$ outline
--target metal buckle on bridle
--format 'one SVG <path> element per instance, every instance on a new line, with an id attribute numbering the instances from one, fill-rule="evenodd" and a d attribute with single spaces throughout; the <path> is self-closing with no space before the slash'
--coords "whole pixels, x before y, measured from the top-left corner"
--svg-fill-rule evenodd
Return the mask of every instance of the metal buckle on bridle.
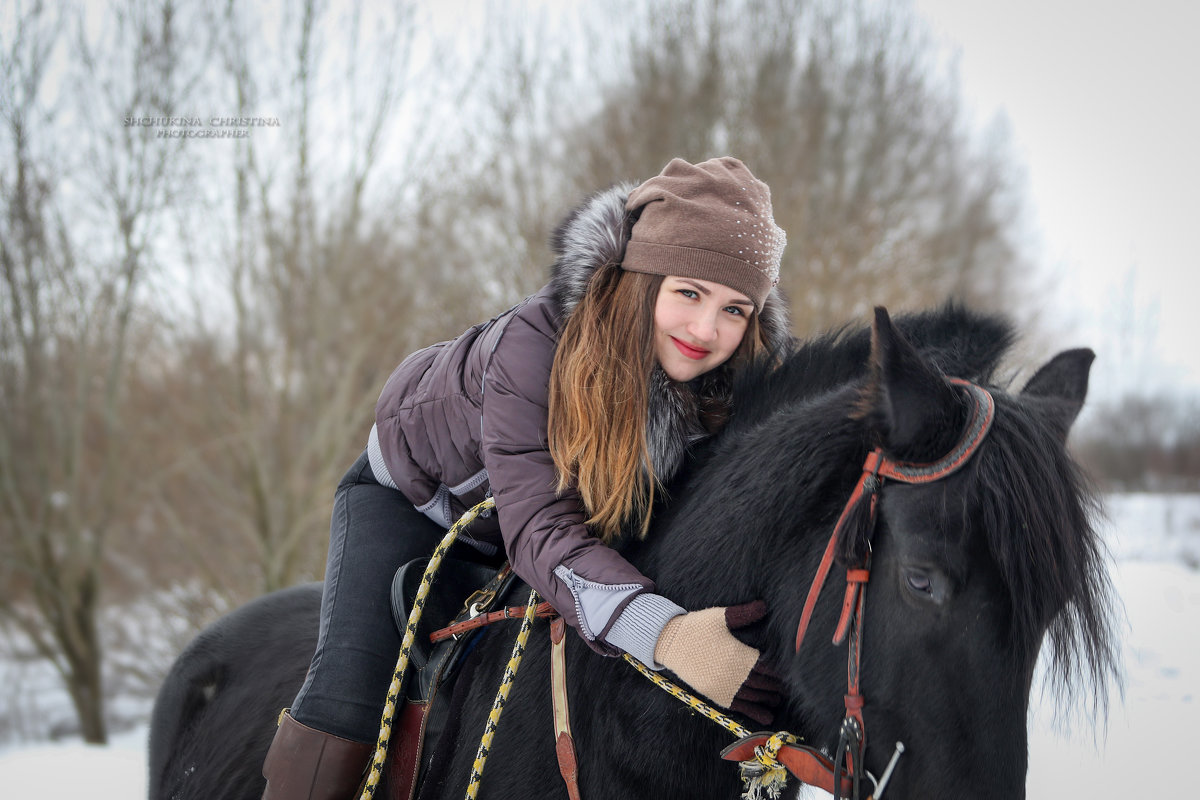
<path id="1" fill-rule="evenodd" d="M 865 769 L 858 765 L 862 765 L 863 741 L 863 731 L 855 717 L 847 716 L 843 720 L 841 725 L 834 763 L 835 769 L 839 769 L 843 763 L 852 782 L 852 797 L 857 799 L 860 795 L 860 780 Z M 835 792 L 833 800 L 841 800 L 840 792 Z"/>

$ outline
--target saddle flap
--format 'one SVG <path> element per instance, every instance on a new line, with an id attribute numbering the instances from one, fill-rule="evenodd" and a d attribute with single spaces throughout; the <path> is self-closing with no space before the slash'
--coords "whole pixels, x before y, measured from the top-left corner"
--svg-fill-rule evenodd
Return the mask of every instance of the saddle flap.
<path id="1" fill-rule="evenodd" d="M 410 655 L 410 665 L 419 672 L 429 663 L 431 651 L 430 634 L 453 621 L 466 610 L 465 603 L 475 590 L 488 584 L 497 574 L 496 567 L 445 557 L 441 563 L 430 591 L 426 597 Z M 391 590 L 392 614 L 398 629 L 403 633 L 430 558 L 419 558 L 409 562 L 398 569 L 393 579 Z"/>

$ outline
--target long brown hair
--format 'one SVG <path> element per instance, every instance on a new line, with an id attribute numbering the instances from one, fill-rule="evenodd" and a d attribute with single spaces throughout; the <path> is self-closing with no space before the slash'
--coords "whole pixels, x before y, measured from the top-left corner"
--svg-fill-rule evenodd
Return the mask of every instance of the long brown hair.
<path id="1" fill-rule="evenodd" d="M 582 299 L 566 321 L 554 356 L 549 383 L 548 445 L 558 473 L 558 492 L 574 485 L 591 517 L 587 520 L 604 542 L 613 541 L 627 521 L 636 524 L 642 536 L 648 531 L 657 483 L 646 440 L 650 379 L 656 363 L 654 344 L 654 312 L 663 276 L 623 270 L 618 265 L 608 265 L 595 272 Z M 729 363 L 753 358 L 764 349 L 757 313 L 750 315 L 744 338 Z"/>

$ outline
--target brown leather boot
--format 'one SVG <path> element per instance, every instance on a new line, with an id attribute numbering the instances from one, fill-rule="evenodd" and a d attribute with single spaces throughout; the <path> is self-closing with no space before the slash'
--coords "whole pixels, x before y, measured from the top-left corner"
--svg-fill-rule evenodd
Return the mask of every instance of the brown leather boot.
<path id="1" fill-rule="evenodd" d="M 359 743 L 322 732 L 299 723 L 285 711 L 263 765 L 262 772 L 268 783 L 262 800 L 347 800 L 354 797 L 374 748 L 372 744 Z"/>

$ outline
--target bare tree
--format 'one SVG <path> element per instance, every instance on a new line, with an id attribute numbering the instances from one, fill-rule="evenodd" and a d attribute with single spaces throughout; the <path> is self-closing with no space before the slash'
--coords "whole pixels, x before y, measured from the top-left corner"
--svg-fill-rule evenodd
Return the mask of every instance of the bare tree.
<path id="1" fill-rule="evenodd" d="M 846 4 L 808 0 L 709 0 L 703 3 L 633 1 L 590 30 L 591 99 L 569 70 L 536 73 L 541 88 L 522 87 L 526 95 L 545 94 L 543 117 L 525 127 L 538 135 L 496 156 L 513 162 L 512 171 L 552 169 L 563 178 L 557 191 L 539 182 L 529 189 L 554 198 L 569 198 L 623 179 L 645 179 L 676 155 L 694 161 L 726 153 L 739 156 L 772 187 L 777 220 L 789 235 L 782 278 L 799 334 L 821 331 L 859 317 L 875 303 L 910 309 L 954 297 L 987 307 L 1018 310 L 1026 268 L 1020 246 L 1019 195 L 1011 181 L 1003 125 L 981 137 L 970 130 L 961 110 L 952 68 L 941 66 L 934 46 L 908 7 L 897 3 Z M 519 220 L 515 229 L 543 236 L 552 220 L 539 226 Z M 509 207 L 544 216 L 545 208 L 518 200 Z"/>
<path id="2" fill-rule="evenodd" d="M 1104 400 L 1092 412 L 1075 439 L 1075 446 L 1083 463 L 1105 488 L 1117 491 L 1163 491 L 1196 492 L 1200 487 L 1200 398 L 1165 391 L 1155 394 L 1127 394 L 1116 400 Z"/>
<path id="3" fill-rule="evenodd" d="M 0 351 L 4 413 L 0 428 L 0 517 L 8 532 L 0 546 L 0 570 L 19 590 L 0 595 L 0 615 L 14 623 L 59 672 L 75 706 L 85 741 L 102 742 L 106 737 L 101 640 L 97 625 L 105 560 L 112 534 L 135 519 L 139 499 L 136 421 L 126 413 L 127 381 L 152 319 L 139 314 L 139 293 L 152 266 L 157 213 L 167 202 L 176 152 L 148 149 L 143 139 L 120 122 L 132 107 L 171 114 L 176 83 L 165 51 L 171 49 L 175 22 L 170 2 L 158 6 L 133 3 L 115 9 L 99 44 L 86 32 L 82 17 L 50 14 L 40 3 L 21 10 L 12 39 L 4 42 L 3 145 L 8 154 L 0 180 L 0 200 L 4 205 L 0 253 L 3 276 Z M 46 100 L 49 64 L 64 41 L 63 31 L 72 31 L 79 69 L 70 75 L 77 90 Z M 59 115 L 81 133 L 77 136 L 56 135 Z M 96 59 L 96 47 L 127 54 L 127 58 Z"/>
<path id="4" fill-rule="evenodd" d="M 279 127 L 253 129 L 228 152 L 212 155 L 206 181 L 217 190 L 203 222 L 215 246 L 194 256 L 192 269 L 220 274 L 228 311 L 179 336 L 178 345 L 195 354 L 187 363 L 189 372 L 163 384 L 175 400 L 172 426 L 188 432 L 156 487 L 155 518 L 186 550 L 209 581 L 238 598 L 320 576 L 334 488 L 340 475 L 366 443 L 376 396 L 393 365 L 410 350 L 450 333 L 458 316 L 437 295 L 445 276 L 440 252 L 429 246 L 428 225 L 432 208 L 421 189 L 438 190 L 440 178 L 430 167 L 443 140 L 437 128 L 399 124 L 398 112 L 435 122 L 442 118 L 434 99 L 454 91 L 459 76 L 427 73 L 415 50 L 420 27 L 415 4 L 355 4 L 337 11 L 311 0 L 279 9 L 279 38 L 266 53 L 254 37 L 262 25 L 255 7 L 226 4 L 209 8 L 206 22 L 218 47 L 211 102 L 233 108 L 238 118 L 278 117 Z M 197 397 L 185 388 L 200 383 L 207 389 Z M 228 554 L 243 554 L 231 570 Z"/>

